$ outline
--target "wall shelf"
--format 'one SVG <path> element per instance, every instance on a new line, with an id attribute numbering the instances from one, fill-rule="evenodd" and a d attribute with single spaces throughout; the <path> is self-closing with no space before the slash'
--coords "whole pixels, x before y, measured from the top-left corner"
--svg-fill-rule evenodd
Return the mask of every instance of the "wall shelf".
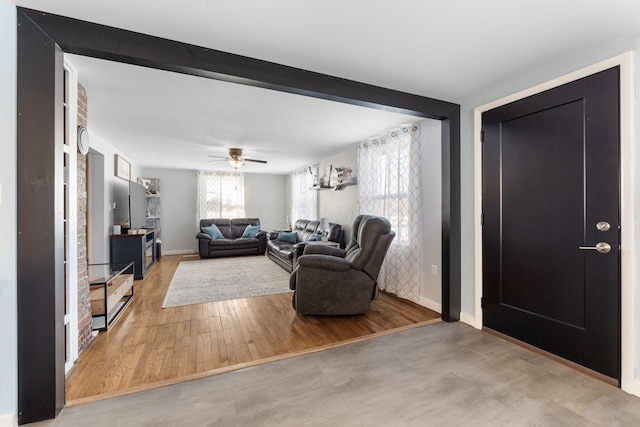
<path id="1" fill-rule="evenodd" d="M 146 189 L 147 215 L 146 220 L 147 218 L 146 228 L 152 229 L 156 230 L 156 239 L 161 239 L 161 215 L 160 210 L 161 206 L 160 191 L 160 179 L 156 178 L 142 178 L 141 180 Z"/>
<path id="2" fill-rule="evenodd" d="M 333 186 L 313 186 L 309 188 L 312 190 L 334 190 L 332 191 L 340 190 L 345 187 L 350 186 L 357 185 L 357 182 L 353 181 L 354 182 L 349 182 L 343 183 Z"/>

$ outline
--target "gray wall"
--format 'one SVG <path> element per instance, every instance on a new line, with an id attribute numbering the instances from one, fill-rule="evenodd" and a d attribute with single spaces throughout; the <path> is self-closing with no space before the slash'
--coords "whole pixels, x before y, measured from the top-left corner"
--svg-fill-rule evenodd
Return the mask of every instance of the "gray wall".
<path id="1" fill-rule="evenodd" d="M 165 254 L 193 252 L 195 245 L 195 236 L 197 231 L 196 222 L 197 176 L 197 172 L 192 170 L 144 168 L 140 171 L 143 178 L 160 178 L 160 206 L 162 253 Z"/>
<path id="2" fill-rule="evenodd" d="M 17 175 L 16 130 L 17 122 L 16 99 L 16 9 L 14 5 L 0 2 L 0 139 L 2 143 L 2 156 L 0 156 L 0 231 L 0 312 L 0 340 L 2 347 L 0 354 L 0 425 L 14 425 L 17 405 L 17 277 L 16 268 L 17 258 L 16 251 L 17 237 L 16 197 Z"/>
<path id="3" fill-rule="evenodd" d="M 346 186 L 339 190 L 309 190 L 312 191 L 319 191 L 319 208 L 320 218 L 327 217 L 330 222 L 339 224 L 345 229 L 345 237 L 348 242 L 351 237 L 352 224 L 355 217 L 359 214 L 358 199 L 358 186 Z M 351 167 L 353 171 L 353 176 L 358 177 L 357 166 L 357 153 L 358 147 L 357 144 L 347 150 L 320 161 L 320 175 L 322 175 L 325 168 L 331 165 L 334 167 Z"/>
<path id="4" fill-rule="evenodd" d="M 245 174 L 245 212 L 247 217 L 256 217 L 260 219 L 262 229 L 268 231 L 279 229 L 286 228 L 287 204 L 286 190 L 287 186 L 287 179 L 285 175 L 252 174 Z"/>
<path id="5" fill-rule="evenodd" d="M 461 101 L 461 187 L 462 239 L 462 312 L 474 317 L 475 308 L 474 269 L 474 223 L 473 219 L 474 205 L 474 179 L 473 146 L 474 142 L 473 129 L 473 110 L 477 107 L 588 66 L 631 50 L 635 50 L 635 78 L 636 92 L 640 87 L 640 37 L 636 37 L 605 46 L 596 47 L 588 54 L 561 60 L 557 62 L 548 64 L 541 64 L 541 68 L 534 70 L 528 75 L 514 76 L 513 80 L 507 81 L 498 86 L 484 90 L 476 96 Z M 640 123 L 640 110 L 636 102 L 636 123 Z M 640 126 L 636 126 L 635 141 L 640 141 L 639 133 Z M 637 292 L 636 308 L 640 310 L 640 292 Z M 636 165 L 640 157 L 640 150 L 636 149 Z M 640 174 L 636 174 L 636 186 L 640 185 Z M 636 328 L 639 340 L 640 338 L 640 328 Z M 640 289 L 637 283 L 636 289 Z"/>
<path id="6" fill-rule="evenodd" d="M 109 240 L 105 237 L 112 223 L 107 223 L 108 217 L 112 210 L 107 206 L 105 195 L 105 178 L 106 174 L 104 168 L 105 162 L 104 155 L 91 148 L 87 158 L 87 170 L 88 174 L 87 185 L 88 204 L 87 209 L 87 260 L 88 264 L 108 263 L 110 261 L 109 246 Z"/>
<path id="7" fill-rule="evenodd" d="M 474 139 L 473 132 L 473 109 L 477 107 L 581 69 L 629 51 L 634 52 L 634 82 L 636 94 L 634 99 L 635 113 L 635 130 L 634 139 L 637 146 L 640 141 L 640 111 L 637 94 L 640 89 L 640 35 L 604 46 L 595 46 L 589 53 L 560 60 L 554 63 L 542 64 L 540 69 L 534 70 L 528 75 L 515 76 L 512 80 L 492 88 L 488 88 L 478 95 L 462 101 L 461 118 L 461 197 L 462 225 L 462 267 L 461 271 L 462 281 L 462 314 L 471 317 L 475 316 L 474 248 L 474 223 L 473 219 L 474 205 L 474 180 L 479 178 L 474 175 L 473 150 Z M 640 277 L 636 274 L 634 281 L 635 294 L 633 327 L 636 345 L 640 344 Z M 640 186 L 640 174 L 636 171 L 640 163 L 640 149 L 635 147 L 634 167 L 636 194 Z M 640 353 L 636 348 L 634 366 L 636 380 L 640 380 Z M 633 202 L 636 212 L 640 212 L 640 200 L 637 196 Z M 632 260 L 636 266 L 640 264 L 640 251 L 636 251 L 636 259 Z M 636 233 L 635 244 L 636 248 L 640 247 L 640 236 Z M 635 394 L 640 392 L 637 382 Z M 629 322 L 629 318 L 622 321 Z"/>
<path id="8" fill-rule="evenodd" d="M 420 295 L 422 304 L 437 311 L 441 311 L 441 236 L 442 228 L 441 212 L 442 208 L 441 181 L 441 125 L 439 121 L 426 119 L 417 124 L 421 130 L 421 148 L 423 191 L 422 231 L 421 252 L 421 282 Z M 327 190 L 319 190 L 319 203 L 320 217 L 327 217 L 332 222 L 341 224 L 346 229 L 346 238 L 350 239 L 353 219 L 359 214 L 358 186 L 349 186 L 337 191 Z M 349 149 L 321 161 L 320 166 L 321 174 L 325 167 L 331 165 L 340 167 L 349 166 L 353 169 L 353 173 L 357 178 L 357 144 Z M 435 266 L 435 276 L 432 272 L 432 266 Z"/>
<path id="9" fill-rule="evenodd" d="M 141 172 L 143 178 L 160 178 L 161 213 L 161 237 L 163 254 L 177 254 L 192 253 L 197 250 L 197 246 L 195 236 L 197 232 L 196 216 L 197 202 L 197 171 L 187 170 L 152 168 L 143 168 Z M 286 177 L 282 175 L 252 174 L 245 174 L 245 213 L 247 217 L 258 217 L 261 221 L 261 229 L 270 230 L 283 227 L 286 221 Z"/>
<path id="10" fill-rule="evenodd" d="M 92 211 L 92 215 L 88 217 L 89 236 L 88 245 L 88 253 L 97 257 L 90 259 L 91 263 L 110 262 L 110 236 L 113 232 L 113 225 L 117 223 L 114 219 L 114 210 L 111 205 L 118 201 L 118 193 L 127 198 L 129 185 L 127 180 L 115 176 L 115 154 L 120 155 L 131 163 L 131 180 L 135 182 L 140 175 L 140 167 L 124 153 L 118 150 L 107 141 L 91 130 L 91 104 L 89 92 L 88 111 L 88 124 L 91 153 L 89 167 L 95 163 L 102 163 L 98 166 L 104 173 L 104 179 L 95 188 L 91 186 L 87 189 L 93 194 L 87 194 L 90 199 L 102 198 L 95 206 L 101 205 L 101 210 Z M 93 173 L 90 169 L 89 174 Z"/>
<path id="11" fill-rule="evenodd" d="M 427 119 L 419 123 L 421 131 L 421 150 L 423 199 L 422 216 L 421 272 L 421 284 L 420 295 L 422 304 L 441 313 L 442 230 L 442 207 L 441 144 L 441 121 Z"/>

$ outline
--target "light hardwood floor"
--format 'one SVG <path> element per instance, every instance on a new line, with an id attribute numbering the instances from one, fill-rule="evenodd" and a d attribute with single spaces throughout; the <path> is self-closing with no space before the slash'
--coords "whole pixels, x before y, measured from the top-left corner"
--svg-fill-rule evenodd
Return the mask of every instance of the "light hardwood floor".
<path id="1" fill-rule="evenodd" d="M 192 261 L 198 258 L 173 255 L 163 257 L 144 280 L 136 280 L 134 301 L 110 331 L 100 333 L 80 356 L 75 367 L 67 376 L 66 387 L 67 406 L 71 406 L 216 374 L 323 349 L 437 321 L 441 315 L 415 304 L 382 292 L 366 315 L 341 317 L 298 316 L 292 308 L 290 293 L 161 309 L 169 284 L 180 261 Z"/>

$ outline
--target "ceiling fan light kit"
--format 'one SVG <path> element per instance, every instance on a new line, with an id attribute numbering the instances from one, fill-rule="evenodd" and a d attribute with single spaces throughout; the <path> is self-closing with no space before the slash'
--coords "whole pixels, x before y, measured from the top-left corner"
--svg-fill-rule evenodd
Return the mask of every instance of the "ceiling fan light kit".
<path id="1" fill-rule="evenodd" d="M 249 157 L 243 156 L 243 150 L 236 148 L 229 148 L 229 156 L 225 157 L 221 156 L 209 155 L 209 157 L 219 158 L 222 160 L 226 161 L 236 170 L 240 167 L 246 162 L 253 162 L 266 164 L 268 161 L 264 160 L 253 159 Z"/>
<path id="2" fill-rule="evenodd" d="M 237 169 L 245 163 L 241 160 L 237 158 L 233 158 L 227 161 L 234 169 Z"/>

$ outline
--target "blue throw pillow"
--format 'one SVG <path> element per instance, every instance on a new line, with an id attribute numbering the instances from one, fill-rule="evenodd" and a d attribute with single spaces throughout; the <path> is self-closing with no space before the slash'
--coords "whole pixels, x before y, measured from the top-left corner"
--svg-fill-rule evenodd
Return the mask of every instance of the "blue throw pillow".
<path id="1" fill-rule="evenodd" d="M 251 238 L 255 237 L 257 233 L 260 229 L 260 226 L 257 226 L 247 225 L 241 237 L 246 238 Z"/>
<path id="2" fill-rule="evenodd" d="M 297 242 L 297 232 L 293 232 L 289 233 L 281 231 L 280 231 L 278 235 L 277 240 L 279 240 L 294 244 Z"/>
<path id="3" fill-rule="evenodd" d="M 313 236 L 311 237 L 306 241 L 321 241 L 321 236 Z"/>
<path id="4" fill-rule="evenodd" d="M 210 226 L 201 228 L 204 233 L 208 234 L 211 238 L 212 239 L 220 239 L 225 237 L 223 235 L 215 224 L 211 224 Z"/>

